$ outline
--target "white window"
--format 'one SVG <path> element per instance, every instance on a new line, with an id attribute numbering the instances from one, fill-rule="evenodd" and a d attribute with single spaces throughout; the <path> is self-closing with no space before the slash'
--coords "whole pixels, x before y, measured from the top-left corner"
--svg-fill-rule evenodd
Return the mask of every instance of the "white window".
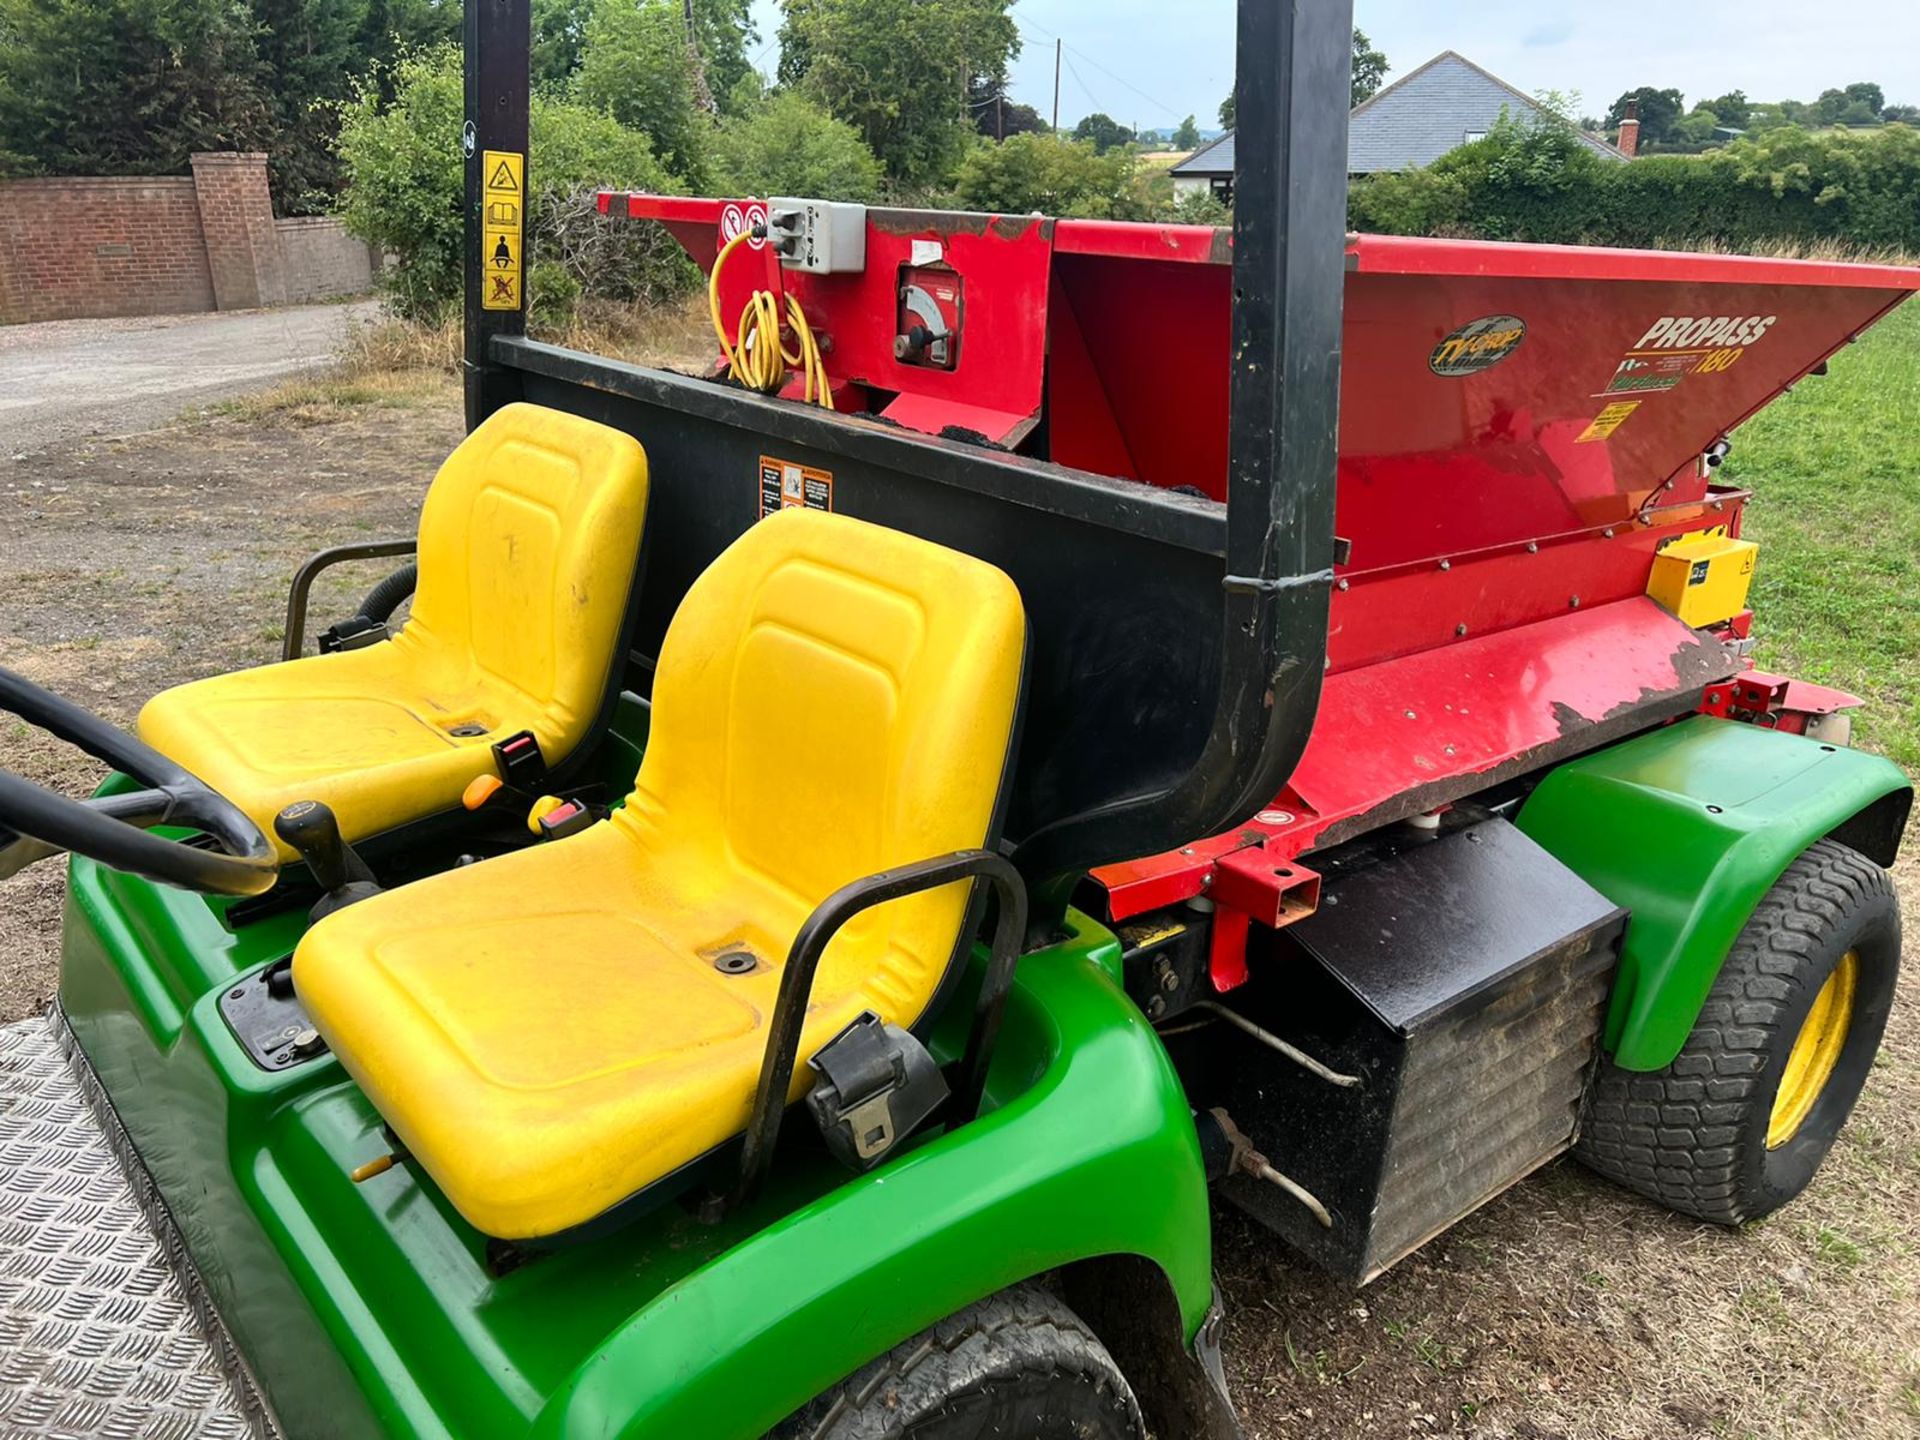
<path id="1" fill-rule="evenodd" d="M 1469 130 L 1464 133 L 1463 143 L 1471 144 L 1485 139 L 1488 132 L 1484 130 Z"/>

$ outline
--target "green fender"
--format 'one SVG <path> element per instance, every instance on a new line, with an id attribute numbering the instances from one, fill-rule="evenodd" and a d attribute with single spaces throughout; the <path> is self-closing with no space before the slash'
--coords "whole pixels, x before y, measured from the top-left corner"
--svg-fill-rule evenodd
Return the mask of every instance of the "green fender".
<path id="1" fill-rule="evenodd" d="M 1634 1072 L 1664 1069 L 1683 1048 L 1730 947 L 1766 891 L 1810 844 L 1839 831 L 1888 864 L 1911 801 L 1911 785 L 1901 769 L 1883 758 L 1741 723 L 1700 716 L 1583 757 L 1552 771 L 1528 799 L 1518 817 L 1518 827 L 1631 915 L 1603 1038 L 1615 1064 Z"/>
<path id="2" fill-rule="evenodd" d="M 1204 1171 L 1186 1099 L 1161 1044 L 1101 960 L 1118 960 L 1110 938 L 1103 956 L 1071 944 L 1022 960 L 1017 993 L 1052 1032 L 1038 1047 L 1057 1058 L 1010 1103 L 823 1197 L 746 1240 L 664 1292 L 609 1337 L 551 1397 L 532 1432 L 535 1437 L 646 1437 L 650 1440 L 750 1440 L 872 1358 L 951 1313 L 1023 1279 L 1082 1259 L 1120 1255 L 1146 1257 L 1169 1281 L 1188 1342 L 1201 1329 L 1211 1302 L 1211 1242 Z M 1024 1063 L 1003 1047 L 1001 1063 Z"/>

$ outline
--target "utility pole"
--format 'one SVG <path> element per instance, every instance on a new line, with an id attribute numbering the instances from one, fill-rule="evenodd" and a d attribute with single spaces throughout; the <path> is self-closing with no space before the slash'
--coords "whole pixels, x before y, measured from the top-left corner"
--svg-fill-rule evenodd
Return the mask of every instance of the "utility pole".
<path id="1" fill-rule="evenodd" d="M 1059 110 L 1063 38 L 1056 37 L 1056 59 L 1055 78 L 1052 119 L 1052 128 L 1056 133 L 1059 128 Z"/>

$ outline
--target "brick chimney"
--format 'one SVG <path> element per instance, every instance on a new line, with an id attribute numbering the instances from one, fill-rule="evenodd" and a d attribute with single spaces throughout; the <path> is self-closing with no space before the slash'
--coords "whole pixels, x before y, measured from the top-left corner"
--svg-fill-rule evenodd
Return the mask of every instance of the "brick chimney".
<path id="1" fill-rule="evenodd" d="M 1640 131 L 1637 100 L 1627 100 L 1618 135 L 1617 148 L 1629 159 L 1636 157 Z"/>

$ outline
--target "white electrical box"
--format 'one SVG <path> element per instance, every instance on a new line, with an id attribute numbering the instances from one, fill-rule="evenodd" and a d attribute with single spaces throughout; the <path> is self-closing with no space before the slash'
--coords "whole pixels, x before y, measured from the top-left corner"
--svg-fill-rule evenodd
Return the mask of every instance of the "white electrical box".
<path id="1" fill-rule="evenodd" d="M 784 267 L 819 274 L 860 272 L 865 269 L 867 208 L 863 205 L 794 198 L 779 198 L 769 201 L 769 234 Z"/>

